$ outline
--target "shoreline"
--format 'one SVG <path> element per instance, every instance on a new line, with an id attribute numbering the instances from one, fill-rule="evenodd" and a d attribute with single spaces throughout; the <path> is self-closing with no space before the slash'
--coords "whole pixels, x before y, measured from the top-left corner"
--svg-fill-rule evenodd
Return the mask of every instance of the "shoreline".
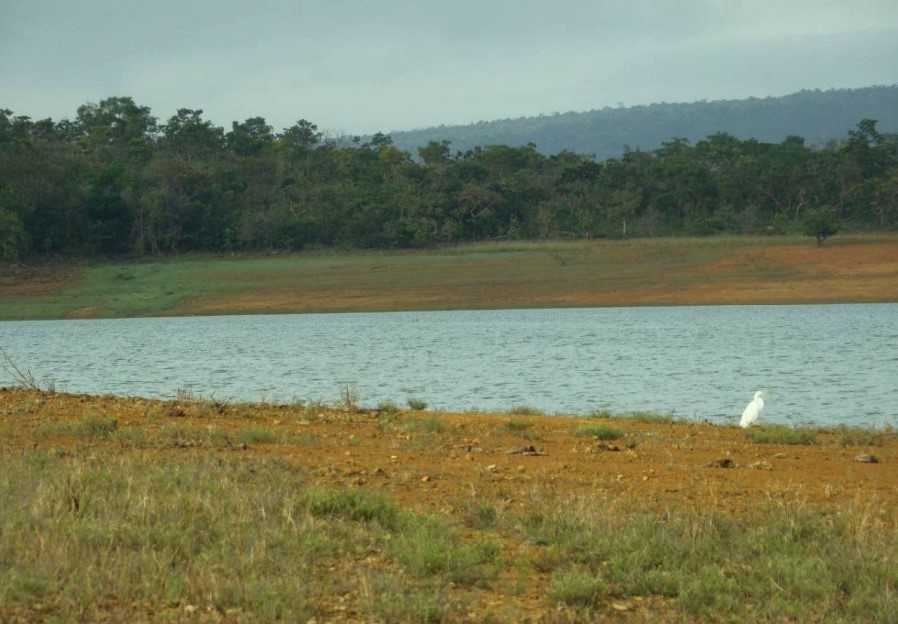
<path id="1" fill-rule="evenodd" d="M 564 241 L 476 244 L 428 250 L 224 256 L 192 256 L 67 266 L 52 263 L 25 268 L 19 275 L 0 279 L 0 320 L 26 320 L 73 318 L 135 318 L 188 316 L 415 311 L 707 306 L 712 305 L 805 305 L 898 302 L 898 234 L 845 236 L 819 248 L 797 237 L 698 239 L 643 239 L 623 241 Z"/>

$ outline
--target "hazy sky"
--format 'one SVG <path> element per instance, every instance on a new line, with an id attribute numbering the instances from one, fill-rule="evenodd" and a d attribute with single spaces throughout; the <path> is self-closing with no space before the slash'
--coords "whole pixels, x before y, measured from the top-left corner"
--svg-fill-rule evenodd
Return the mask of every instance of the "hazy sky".
<path id="1" fill-rule="evenodd" d="M 113 95 L 130 95 L 164 121 L 179 107 L 202 108 L 215 123 L 229 127 L 231 121 L 261 114 L 279 130 L 303 117 L 334 133 L 359 133 L 633 104 L 787 94 L 805 88 L 849 87 L 898 83 L 898 0 L 418 0 L 0 0 L 0 106 L 37 117 L 72 117 L 78 105 Z"/>

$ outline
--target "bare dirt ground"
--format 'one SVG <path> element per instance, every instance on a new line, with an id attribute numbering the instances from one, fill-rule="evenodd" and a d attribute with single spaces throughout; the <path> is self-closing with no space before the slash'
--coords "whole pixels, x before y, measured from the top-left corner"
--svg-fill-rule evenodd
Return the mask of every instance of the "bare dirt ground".
<path id="1" fill-rule="evenodd" d="M 163 462 L 184 453 L 218 453 L 238 457 L 278 456 L 301 468 L 317 483 L 380 489 L 413 508 L 442 510 L 450 501 L 481 496 L 522 507 L 535 487 L 570 494 L 589 493 L 659 509 L 702 507 L 738 514 L 777 500 L 831 508 L 871 500 L 898 508 L 898 435 L 883 432 L 866 446 L 844 445 L 838 430 L 820 429 L 814 445 L 757 444 L 748 439 L 743 429 L 699 423 L 653 422 L 625 419 L 589 419 L 560 416 L 520 416 L 511 414 L 402 412 L 400 417 L 382 413 L 267 405 L 234 405 L 205 402 L 161 402 L 136 398 L 101 397 L 8 390 L 0 392 L 5 428 L 0 448 L 6 453 L 35 448 L 74 449 L 85 442 L 75 436 L 39 433 L 48 423 L 73 421 L 86 415 L 114 416 L 120 427 L 139 426 L 151 437 L 168 423 L 204 431 L 208 426 L 227 433 L 250 425 L 271 430 L 281 442 L 214 448 L 156 445 L 149 449 L 99 439 L 90 443 L 105 453 L 157 453 Z M 620 440 L 602 441 L 576 434 L 579 426 L 604 423 L 624 433 Z M 874 453 L 879 463 L 861 463 L 855 458 L 862 453 Z"/>

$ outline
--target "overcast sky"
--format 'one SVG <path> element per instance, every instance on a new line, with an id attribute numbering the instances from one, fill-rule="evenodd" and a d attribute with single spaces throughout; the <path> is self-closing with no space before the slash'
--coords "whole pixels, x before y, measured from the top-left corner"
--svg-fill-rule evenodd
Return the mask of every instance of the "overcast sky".
<path id="1" fill-rule="evenodd" d="M 114 95 L 130 95 L 164 121 L 180 107 L 203 108 L 208 118 L 228 128 L 232 120 L 262 115 L 278 130 L 304 117 L 333 133 L 365 133 L 611 106 L 787 94 L 805 88 L 852 87 L 898 83 L 898 0 L 369 0 L 0 0 L 0 106 L 35 117 L 72 117 L 80 104 Z"/>

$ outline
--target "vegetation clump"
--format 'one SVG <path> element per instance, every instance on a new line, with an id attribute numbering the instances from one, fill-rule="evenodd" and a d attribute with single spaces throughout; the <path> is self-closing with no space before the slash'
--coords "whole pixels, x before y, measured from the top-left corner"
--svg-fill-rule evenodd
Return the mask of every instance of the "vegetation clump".
<path id="1" fill-rule="evenodd" d="M 777 425 L 769 425 L 750 429 L 747 433 L 748 438 L 753 442 L 759 444 L 810 445 L 815 443 L 817 433 L 815 429 L 804 427 L 792 427 Z"/>
<path id="2" fill-rule="evenodd" d="M 575 430 L 575 435 L 583 437 L 594 437 L 600 440 L 614 440 L 622 438 L 625 434 L 623 431 L 604 424 L 597 424 L 591 423 L 589 424 L 580 424 Z"/>

